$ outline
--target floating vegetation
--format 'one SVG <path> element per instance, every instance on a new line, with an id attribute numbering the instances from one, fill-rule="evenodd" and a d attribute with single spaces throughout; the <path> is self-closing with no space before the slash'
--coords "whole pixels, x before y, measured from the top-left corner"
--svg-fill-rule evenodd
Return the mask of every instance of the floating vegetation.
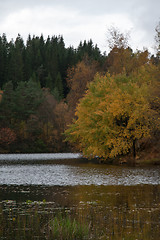
<path id="1" fill-rule="evenodd" d="M 154 186 L 150 185 L 124 186 L 93 186 L 59 187 L 30 186 L 31 194 L 28 199 L 23 194 L 19 195 L 19 190 L 29 188 L 25 186 L 17 188 L 17 186 L 8 187 L 8 191 L 13 198 L 6 200 L 0 200 L 0 239 L 11 240 L 59 240 L 108 240 L 133 240 L 138 239 L 153 240 L 159 240 L 160 232 L 160 206 L 159 202 L 160 196 L 160 185 Z M 12 195 L 14 192 L 15 188 L 18 195 Z M 5 198 L 5 194 L 1 195 L 1 190 L 0 196 Z"/>
<path id="2" fill-rule="evenodd" d="M 23 239 L 27 240 L 30 239 L 38 239 L 52 239 L 69 240 L 76 239 L 78 240 L 89 239 L 89 224 L 87 225 L 73 218 L 73 213 L 68 209 L 53 207 L 51 203 L 46 202 L 46 200 L 40 201 L 36 201 L 26 200 L 25 202 L 17 204 L 16 201 L 8 200 L 0 202 L 0 225 L 1 223 L 0 232 L 0 239 L 5 239 L 9 240 L 18 239 L 16 240 Z"/>

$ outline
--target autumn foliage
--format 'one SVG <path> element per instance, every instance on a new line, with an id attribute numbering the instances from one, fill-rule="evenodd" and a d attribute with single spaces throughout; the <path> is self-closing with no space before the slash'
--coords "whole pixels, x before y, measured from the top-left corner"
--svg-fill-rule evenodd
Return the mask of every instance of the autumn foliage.
<path id="1" fill-rule="evenodd" d="M 94 61 L 92 61 L 87 58 L 84 59 L 76 64 L 77 65 L 73 67 L 68 69 L 67 79 L 67 83 L 70 89 L 70 91 L 67 97 L 67 101 L 70 107 L 74 109 L 75 109 L 76 106 L 80 98 L 82 98 L 87 88 L 87 84 L 92 81 L 93 81 L 95 73 L 96 73 L 98 66 L 97 66 L 98 64 Z"/>
<path id="2" fill-rule="evenodd" d="M 0 131 L 0 145 L 7 146 L 14 142 L 16 139 L 16 135 L 14 131 L 12 129 L 8 128 L 1 128 Z"/>
<path id="3" fill-rule="evenodd" d="M 155 128 L 159 129 L 159 121 L 156 121 L 158 113 L 151 106 L 149 101 L 151 92 L 150 89 L 154 82 L 146 69 L 140 69 L 138 73 L 128 76 L 124 74 L 116 75 L 112 75 L 108 74 L 104 75 L 97 74 L 93 82 L 91 82 L 84 98 L 80 102 L 77 108 L 75 121 L 66 132 L 67 139 L 70 141 L 75 143 L 85 156 L 90 157 L 100 156 L 106 159 L 115 157 L 119 155 L 126 154 L 133 148 L 134 156 L 135 158 L 135 142 L 143 138 L 150 137 L 153 130 Z"/>
<path id="4" fill-rule="evenodd" d="M 128 35 L 125 35 L 114 28 L 110 29 L 109 47 L 111 51 L 107 54 L 101 54 L 96 44 L 94 47 L 92 40 L 80 44 L 76 50 L 71 47 L 66 48 L 62 37 L 49 37 L 45 40 L 41 37 L 33 37 L 29 36 L 25 46 L 22 38 L 18 35 L 15 41 L 7 42 L 6 35 L 0 36 L 0 58 L 2 63 L 0 67 L 0 127 L 1 131 L 0 142 L 0 152 L 35 152 L 54 152 L 81 151 L 88 157 L 98 156 L 107 159 L 132 152 L 135 159 L 137 146 L 146 146 L 144 142 L 158 143 L 160 133 L 159 129 L 160 117 L 160 61 L 159 54 L 160 50 L 159 25 L 156 29 L 156 46 L 157 54 L 153 56 L 150 55 L 147 49 L 133 51 L 128 42 Z M 66 135 L 68 141 L 65 141 L 65 133 Z"/>

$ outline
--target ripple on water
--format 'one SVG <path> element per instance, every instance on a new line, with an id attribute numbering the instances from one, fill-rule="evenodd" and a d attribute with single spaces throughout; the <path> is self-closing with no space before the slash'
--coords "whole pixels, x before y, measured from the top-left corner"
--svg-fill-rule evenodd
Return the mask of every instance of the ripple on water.
<path id="1" fill-rule="evenodd" d="M 64 186 L 87 185 L 121 185 L 128 186 L 142 184 L 148 184 L 155 185 L 160 184 L 160 167 L 142 168 L 118 167 L 113 167 L 105 165 L 103 167 L 98 165 L 92 164 L 89 165 L 85 164 L 72 165 L 62 164 L 38 164 L 30 165 L 32 164 L 24 165 L 18 164 L 14 165 L 12 164 L 6 165 L 0 165 L 0 184 L 15 185 L 40 185 L 57 186 L 55 185 Z"/>

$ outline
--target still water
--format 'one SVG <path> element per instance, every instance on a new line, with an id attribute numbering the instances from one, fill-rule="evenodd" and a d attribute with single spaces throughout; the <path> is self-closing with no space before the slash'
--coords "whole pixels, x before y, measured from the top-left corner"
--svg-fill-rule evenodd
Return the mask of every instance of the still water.
<path id="1" fill-rule="evenodd" d="M 51 218 L 54 218 L 58 212 L 67 213 L 81 222 L 85 222 L 91 232 L 86 239 L 119 239 L 139 239 L 148 240 L 152 239 L 156 240 L 160 239 L 160 166 L 145 167 L 109 166 L 88 162 L 81 158 L 80 154 L 61 154 L 54 155 L 52 154 L 46 155 L 24 154 L 12 155 L 0 155 L 0 239 L 53 239 L 46 229 Z"/>

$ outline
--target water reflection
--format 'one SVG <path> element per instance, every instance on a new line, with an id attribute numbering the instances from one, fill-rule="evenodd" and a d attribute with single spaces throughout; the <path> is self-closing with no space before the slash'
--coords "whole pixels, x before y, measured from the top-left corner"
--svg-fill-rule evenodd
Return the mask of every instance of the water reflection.
<path id="1" fill-rule="evenodd" d="M 158 240 L 160 235 L 160 185 L 115 186 L 68 186 L 64 187 L 60 186 L 8 186 L 0 186 L 0 217 L 1 223 L 0 237 L 7 237 L 7 239 L 12 239 L 7 236 L 6 227 L 10 225 L 12 232 L 12 236 L 16 234 L 13 225 L 20 224 L 20 228 L 22 229 L 21 224 L 31 231 L 33 235 L 39 236 L 39 239 L 45 239 L 42 230 L 49 220 L 58 211 L 67 211 L 81 221 L 83 220 L 91 229 L 92 235 L 91 239 L 142 239 L 149 240 L 151 239 Z M 19 239 L 27 239 L 29 233 L 23 229 L 25 233 L 26 238 L 16 238 Z M 28 205 L 27 199 L 32 203 Z M 33 226 L 29 222 L 33 221 Z M 22 223 L 17 219 L 21 219 Z M 10 201 L 6 201 L 7 198 Z"/>
<path id="2" fill-rule="evenodd" d="M 115 166 L 115 167 L 104 165 L 101 166 L 97 164 L 75 164 L 77 163 L 69 164 L 64 164 L 38 164 L 30 165 L 32 164 L 23 165 L 19 164 L 11 165 L 0 165 L 0 184 L 4 184 L 29 185 L 51 185 L 49 186 L 57 185 L 61 186 L 88 185 L 94 184 L 95 185 L 123 185 L 127 186 L 141 184 L 150 184 L 155 185 L 160 184 L 160 167 L 142 168 L 121 167 Z"/>
<path id="3" fill-rule="evenodd" d="M 14 240 L 27 239 L 54 239 L 50 236 L 49 223 L 59 212 L 68 214 L 79 222 L 84 222 L 88 226 L 90 235 L 87 239 L 100 240 L 110 239 L 117 240 L 123 239 L 126 240 L 132 239 L 159 240 L 160 232 L 160 167 L 153 167 L 137 168 L 117 166 L 100 165 L 83 161 L 77 158 L 67 159 L 43 159 L 33 159 L 33 164 L 28 160 L 24 160 L 23 165 L 21 160 L 0 160 L 0 239 Z"/>

